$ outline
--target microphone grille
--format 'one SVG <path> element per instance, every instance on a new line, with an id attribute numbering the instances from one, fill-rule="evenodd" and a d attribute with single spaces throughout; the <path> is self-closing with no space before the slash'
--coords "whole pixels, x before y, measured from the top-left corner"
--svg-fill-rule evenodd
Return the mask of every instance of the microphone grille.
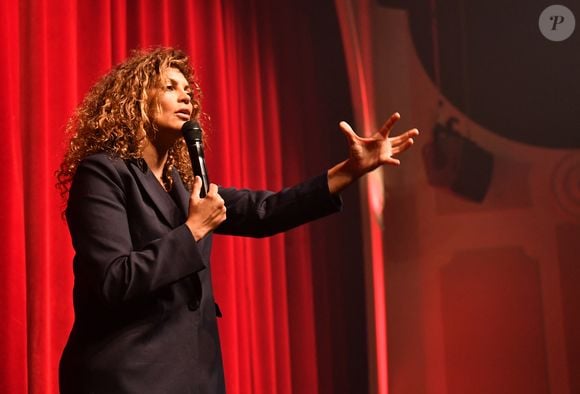
<path id="1" fill-rule="evenodd" d="M 202 130 L 200 126 L 198 121 L 188 121 L 186 122 L 185 122 L 181 129 L 182 133 L 184 136 L 186 140 L 192 139 L 193 140 L 201 140 L 202 138 Z"/>

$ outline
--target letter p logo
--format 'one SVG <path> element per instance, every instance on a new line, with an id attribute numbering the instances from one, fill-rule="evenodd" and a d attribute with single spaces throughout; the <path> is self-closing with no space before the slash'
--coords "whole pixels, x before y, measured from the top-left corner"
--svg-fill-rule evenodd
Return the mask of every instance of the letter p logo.
<path id="1" fill-rule="evenodd" d="M 575 29 L 575 18 L 571 10 L 564 6 L 560 5 L 551 5 L 542 11 L 538 20 L 539 29 L 543 36 L 549 40 L 554 42 L 563 41 L 570 37 L 573 33 Z"/>
<path id="2" fill-rule="evenodd" d="M 558 25 L 559 25 L 563 23 L 565 19 L 564 16 L 560 15 L 550 16 L 550 20 L 553 21 L 552 30 L 556 30 Z"/>

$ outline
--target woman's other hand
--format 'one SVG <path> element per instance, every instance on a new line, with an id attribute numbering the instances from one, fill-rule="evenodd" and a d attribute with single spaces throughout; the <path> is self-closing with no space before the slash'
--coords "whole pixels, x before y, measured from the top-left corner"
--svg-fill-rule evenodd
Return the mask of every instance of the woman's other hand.
<path id="1" fill-rule="evenodd" d="M 394 157 L 410 148 L 414 142 L 413 138 L 419 134 L 418 129 L 411 129 L 395 137 L 389 137 L 395 123 L 400 119 L 399 113 L 393 113 L 383 126 L 370 137 L 359 137 L 348 123 L 343 121 L 339 123 L 340 128 L 347 140 L 349 147 L 349 155 L 348 159 L 332 168 L 328 172 L 329 189 L 332 194 L 340 191 L 360 177 L 384 164 L 395 165 L 399 165 L 400 161 Z"/>

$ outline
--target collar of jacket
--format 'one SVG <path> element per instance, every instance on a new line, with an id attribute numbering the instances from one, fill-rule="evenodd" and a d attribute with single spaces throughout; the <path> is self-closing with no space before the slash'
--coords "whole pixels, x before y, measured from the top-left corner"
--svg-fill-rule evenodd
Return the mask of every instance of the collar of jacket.
<path id="1" fill-rule="evenodd" d="M 172 189 L 167 193 L 150 169 L 144 159 L 140 158 L 138 159 L 131 159 L 127 160 L 127 165 L 130 170 L 142 189 L 142 192 L 148 196 L 153 204 L 160 218 L 167 224 L 173 228 L 177 227 L 185 222 L 188 209 L 189 194 L 182 181 L 177 170 L 173 169 L 172 175 L 173 181 Z"/>

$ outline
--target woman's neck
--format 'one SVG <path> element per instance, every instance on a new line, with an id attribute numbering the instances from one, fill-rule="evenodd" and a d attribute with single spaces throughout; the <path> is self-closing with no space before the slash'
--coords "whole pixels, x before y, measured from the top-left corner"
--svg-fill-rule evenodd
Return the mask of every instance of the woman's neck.
<path id="1" fill-rule="evenodd" d="M 163 172 L 168 156 L 168 152 L 171 146 L 170 144 L 164 144 L 157 140 L 149 140 L 143 151 L 143 158 L 154 175 L 160 180 L 162 179 Z"/>

